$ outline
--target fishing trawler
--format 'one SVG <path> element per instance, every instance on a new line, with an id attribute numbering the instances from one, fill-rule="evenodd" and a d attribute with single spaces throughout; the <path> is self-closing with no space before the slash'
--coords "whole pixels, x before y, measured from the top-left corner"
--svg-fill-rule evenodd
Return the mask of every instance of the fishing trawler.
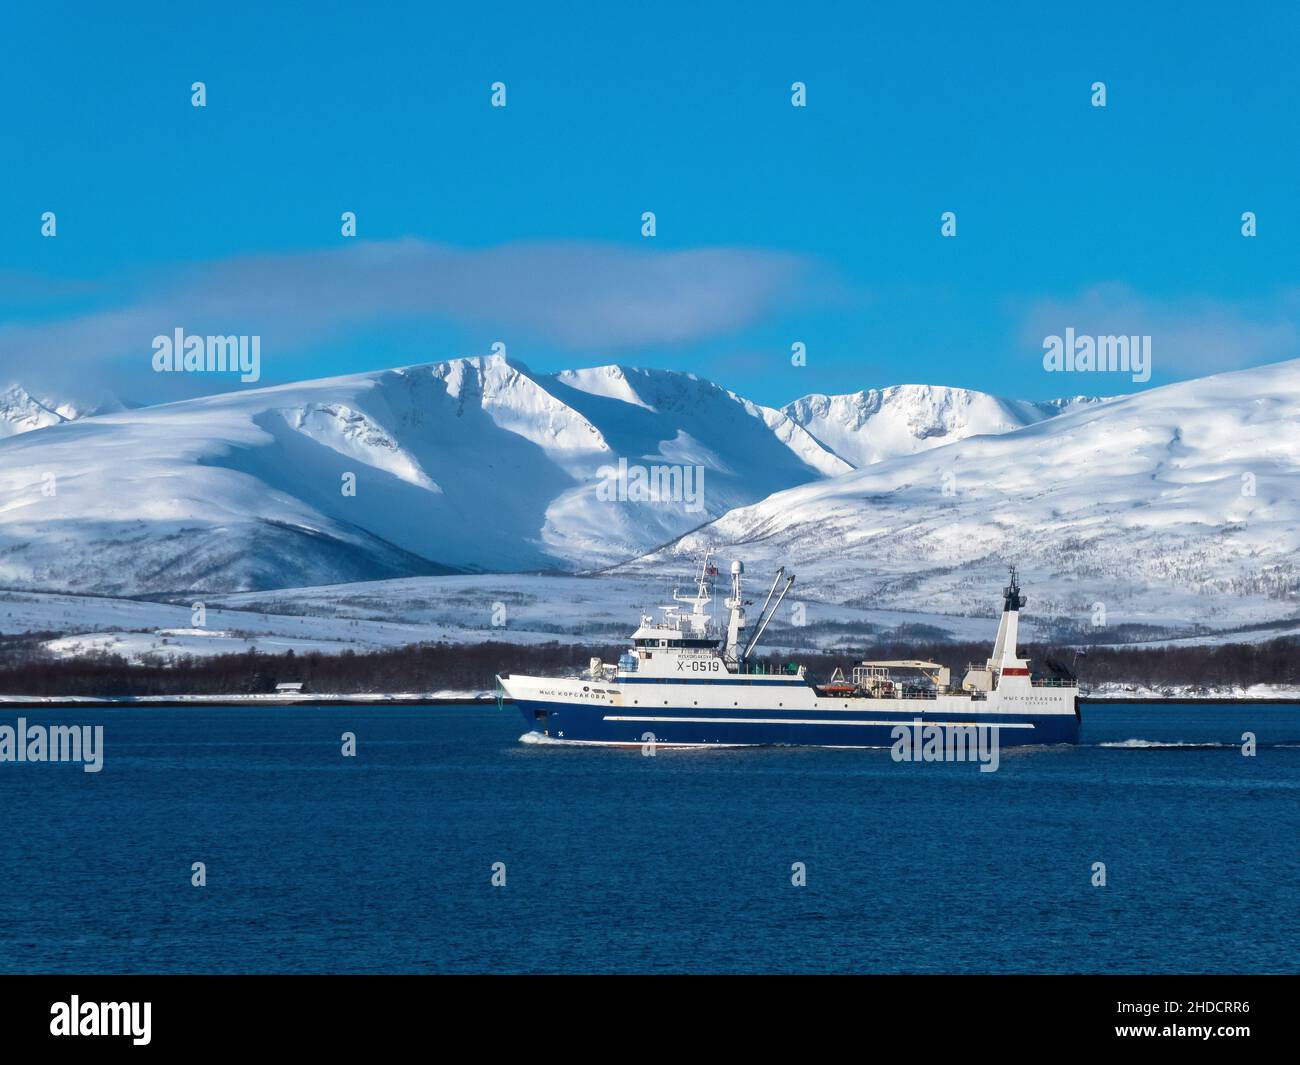
<path id="1" fill-rule="evenodd" d="M 921 660 L 863 661 L 818 685 L 796 664 L 777 671 L 753 659 L 755 647 L 796 579 L 778 570 L 750 637 L 743 592 L 744 565 L 732 561 L 725 627 L 716 624 L 710 611 L 718 572 L 708 552 L 690 595 L 677 591 L 659 619 L 645 614 L 616 666 L 594 658 L 584 674 L 572 677 L 498 676 L 499 689 L 516 704 L 531 730 L 553 741 L 610 745 L 806 745 L 836 747 L 890 747 L 899 725 L 992 730 L 1000 746 L 1076 743 L 1080 724 L 1077 681 L 1072 677 L 1035 678 L 1017 650 L 1019 611 L 1025 604 L 1014 569 L 1003 593 L 1003 609 L 992 653 L 984 664 L 969 666 L 959 687 L 952 684 L 949 667 Z M 897 675 L 905 670 L 920 677 L 910 681 Z"/>

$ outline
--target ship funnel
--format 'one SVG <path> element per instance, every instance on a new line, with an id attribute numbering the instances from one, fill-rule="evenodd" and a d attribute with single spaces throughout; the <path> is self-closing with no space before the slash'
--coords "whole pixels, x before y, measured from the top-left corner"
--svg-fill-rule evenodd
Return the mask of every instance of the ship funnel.
<path id="1" fill-rule="evenodd" d="M 1019 657 L 1017 645 L 1018 639 L 1019 610 L 1025 606 L 1026 598 L 1021 592 L 1016 567 L 1012 566 L 1007 586 L 1003 590 L 1004 606 L 992 655 L 988 661 L 988 671 L 999 671 L 1001 678 L 1026 678 L 1024 682 L 1027 687 L 1029 674 L 1028 663 Z"/>

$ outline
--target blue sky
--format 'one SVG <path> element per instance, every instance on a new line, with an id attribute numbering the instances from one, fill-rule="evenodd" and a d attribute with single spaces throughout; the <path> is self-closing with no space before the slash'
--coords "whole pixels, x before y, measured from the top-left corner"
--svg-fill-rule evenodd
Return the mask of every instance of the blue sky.
<path id="1" fill-rule="evenodd" d="M 1299 14 L 1281 5 L 1080 5 L 771 4 L 495 5 L 223 5 L 203 11 L 146 3 L 95 12 L 75 4 L 9 14 L 0 46 L 0 377 L 107 386 L 152 401 L 228 384 L 148 373 L 151 336 L 168 331 L 262 334 L 264 381 L 323 376 L 485 352 L 496 339 L 536 371 L 612 362 L 693 370 L 763 402 L 912 381 L 960 385 L 1029 398 L 1132 390 L 1128 376 L 1045 374 L 1041 337 L 1065 330 L 1152 334 L 1153 384 L 1300 355 L 1300 141 L 1294 135 Z M 340 237 L 341 211 L 357 212 L 359 237 Z M 957 212 L 957 237 L 939 237 L 941 212 Z M 41 237 L 41 212 L 57 212 L 58 237 Z M 790 106 L 791 82 L 807 83 L 807 108 Z M 490 107 L 490 84 L 506 83 L 508 107 Z M 1259 236 L 1242 237 L 1240 215 L 1257 212 Z M 206 82 L 208 107 L 190 106 L 193 81 Z M 1106 82 L 1107 107 L 1090 106 L 1092 82 Z M 657 236 L 640 236 L 642 211 L 656 212 Z M 808 365 L 790 366 L 792 342 L 807 344 Z"/>

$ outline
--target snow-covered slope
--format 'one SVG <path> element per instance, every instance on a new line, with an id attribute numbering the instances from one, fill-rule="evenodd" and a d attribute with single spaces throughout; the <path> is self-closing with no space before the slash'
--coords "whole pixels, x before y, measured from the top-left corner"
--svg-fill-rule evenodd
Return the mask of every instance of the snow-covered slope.
<path id="1" fill-rule="evenodd" d="M 786 561 L 798 572 L 805 594 L 867 607 L 986 613 L 994 606 L 1006 563 L 1020 562 L 1030 589 L 1031 612 L 1079 626 L 1208 621 L 1226 625 L 1297 616 L 1300 604 L 1300 359 L 1280 364 L 1171 385 L 1071 411 L 998 436 L 980 436 L 866 466 L 854 473 L 789 490 L 733 512 L 669 546 L 664 555 L 695 554 L 706 544 L 720 545 L 764 570 Z M 629 565 L 627 572 L 650 571 L 665 560 L 654 556 Z"/>
<path id="2" fill-rule="evenodd" d="M 718 515 L 786 488 L 849 469 L 785 416 L 689 374 L 608 367 L 545 377 L 495 355 L 241 392 L 99 416 L 0 441 L 0 586 L 126 594 L 297 586 L 476 569 L 580 568 L 610 563 L 641 553 Z M 597 491 L 622 458 L 629 465 L 703 466 L 702 494 L 696 499 L 607 501 Z"/>
<path id="3" fill-rule="evenodd" d="M 1039 403 L 1003 398 L 967 389 L 940 386 L 907 384 L 843 395 L 810 394 L 787 405 L 782 411 L 831 451 L 858 469 L 899 455 L 911 454 L 977 435 L 1005 433 L 1098 401 L 1083 397 Z"/>

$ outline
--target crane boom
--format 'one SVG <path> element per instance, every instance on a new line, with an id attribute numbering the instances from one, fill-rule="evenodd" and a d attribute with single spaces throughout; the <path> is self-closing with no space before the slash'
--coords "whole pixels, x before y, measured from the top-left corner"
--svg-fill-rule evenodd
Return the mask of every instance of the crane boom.
<path id="1" fill-rule="evenodd" d="M 761 622 L 745 650 L 743 657 L 747 658 L 758 642 L 769 622 L 776 612 L 795 580 L 795 576 L 791 575 L 786 579 L 786 584 L 775 603 L 765 617 L 761 617 Z M 778 581 L 784 570 L 783 567 L 778 573 Z M 775 591 L 775 582 L 772 589 Z M 768 599 L 772 599 L 770 593 Z"/>

